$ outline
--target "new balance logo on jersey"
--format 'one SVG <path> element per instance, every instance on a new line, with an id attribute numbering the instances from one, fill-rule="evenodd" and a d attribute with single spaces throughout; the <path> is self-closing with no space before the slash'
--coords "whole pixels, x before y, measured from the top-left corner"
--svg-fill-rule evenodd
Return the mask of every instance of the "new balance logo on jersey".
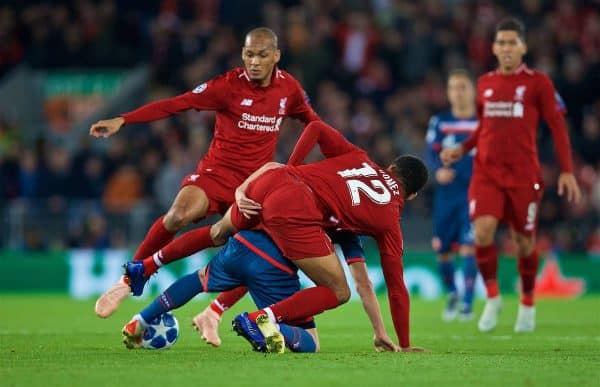
<path id="1" fill-rule="evenodd" d="M 248 99 L 246 98 L 242 100 L 240 104 L 242 106 L 252 106 L 253 102 L 253 100 L 252 99 Z"/>

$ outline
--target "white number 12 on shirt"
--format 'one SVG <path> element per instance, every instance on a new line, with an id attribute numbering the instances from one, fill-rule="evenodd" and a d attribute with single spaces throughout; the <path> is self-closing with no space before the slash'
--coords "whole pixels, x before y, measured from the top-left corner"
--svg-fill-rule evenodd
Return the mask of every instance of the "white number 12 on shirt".
<path id="1" fill-rule="evenodd" d="M 353 206 L 358 206 L 361 202 L 360 192 L 363 192 L 369 199 L 378 204 L 386 204 L 390 202 L 391 196 L 390 192 L 380 180 L 370 180 L 372 187 L 368 185 L 364 182 L 359 180 L 352 179 L 346 181 L 347 185 L 349 189 Z M 381 189 L 381 192 L 376 191 Z"/>

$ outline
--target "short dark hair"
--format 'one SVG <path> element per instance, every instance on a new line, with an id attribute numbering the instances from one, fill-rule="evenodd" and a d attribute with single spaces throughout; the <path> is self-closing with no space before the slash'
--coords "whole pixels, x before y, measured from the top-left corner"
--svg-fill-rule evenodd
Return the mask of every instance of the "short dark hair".
<path id="1" fill-rule="evenodd" d="M 258 27 L 249 31 L 246 35 L 246 39 L 251 36 L 260 36 L 267 37 L 271 40 L 273 44 L 273 48 L 276 49 L 278 48 L 278 38 L 276 33 L 272 30 L 266 27 Z"/>
<path id="2" fill-rule="evenodd" d="M 420 158 L 410 155 L 404 155 L 396 158 L 393 162 L 394 172 L 403 186 L 405 197 L 407 197 L 419 191 L 426 183 L 428 179 L 428 170 L 424 163 Z"/>
<path id="3" fill-rule="evenodd" d="M 505 18 L 501 20 L 497 23 L 495 32 L 497 33 L 500 31 L 515 31 L 518 35 L 520 39 L 524 41 L 525 28 L 522 22 L 515 18 L 509 17 L 510 18 Z"/>

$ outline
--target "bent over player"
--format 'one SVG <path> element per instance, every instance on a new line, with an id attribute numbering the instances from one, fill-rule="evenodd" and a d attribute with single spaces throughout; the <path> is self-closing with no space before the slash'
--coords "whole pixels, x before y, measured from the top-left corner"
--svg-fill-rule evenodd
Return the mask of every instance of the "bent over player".
<path id="1" fill-rule="evenodd" d="M 231 223 L 235 229 L 245 229 L 260 224 L 282 252 L 318 286 L 302 290 L 291 297 L 261 310 L 248 314 L 248 318 L 257 323 L 266 340 L 269 351 L 277 352 L 284 340 L 276 328 L 275 322 L 293 321 L 315 315 L 344 303 L 348 300 L 350 293 L 344 274 L 325 229 L 333 227 L 356 234 L 373 236 L 378 244 L 395 330 L 403 351 L 418 350 L 410 346 L 409 329 L 409 295 L 403 279 L 403 244 L 400 226 L 400 215 L 405 200 L 413 199 L 427 180 L 427 169 L 420 159 L 410 156 L 398 157 L 388 169 L 382 168 L 371 161 L 364 151 L 345 140 L 336 130 L 319 121 L 308 124 L 290 159 L 290 165 L 282 166 L 276 163 L 268 163 L 250 176 L 236 191 L 236 203 L 222 221 Z M 316 143 L 320 144 L 321 150 L 327 159 L 313 164 L 293 166 L 303 160 Z M 261 209 L 246 209 L 248 202 L 257 204 Z"/>
<path id="2" fill-rule="evenodd" d="M 510 226 L 513 239 L 517 247 L 519 273 L 521 281 L 521 300 L 514 328 L 515 332 L 532 332 L 535 328 L 534 288 L 539 259 L 535 244 L 535 239 L 539 208 L 544 189 L 538 157 L 537 141 L 537 129 L 541 117 L 547 123 L 552 136 L 561 171 L 558 181 L 558 194 L 567 196 L 568 201 L 579 201 L 581 194 L 573 173 L 570 144 L 563 116 L 564 106 L 550 79 L 538 71 L 529 68 L 521 61 L 527 50 L 524 38 L 524 29 L 521 23 L 515 19 L 510 18 L 498 22 L 492 51 L 498 60 L 499 68 L 480 77 L 477 86 L 477 97 L 479 124 L 478 129 L 459 147 L 444 149 L 441 154 L 442 161 L 449 163 L 455 162 L 472 149 L 477 147 L 472 178 L 469 189 L 469 212 L 474 225 L 475 253 L 478 267 L 484 281 L 487 293 L 487 300 L 478 324 L 479 330 L 485 332 L 495 328 L 502 305 L 497 282 L 497 269 L 498 259 L 494 238 L 499 221 L 504 221 Z"/>
<path id="3" fill-rule="evenodd" d="M 199 85 L 193 90 L 175 97 L 151 103 L 113 119 L 100 121 L 91 126 L 90 134 L 97 137 L 108 137 L 118 132 L 123 125 L 159 120 L 189 109 L 217 111 L 213 139 L 205 156 L 199 163 L 195 172 L 184 179 L 179 192 L 171 207 L 165 215 L 156 220 L 133 256 L 134 261 L 151 257 L 171 241 L 176 233 L 190 223 L 216 213 L 223 214 L 234 201 L 234 191 L 248 175 L 273 158 L 279 133 L 284 118 L 290 116 L 307 123 L 319 119 L 310 106 L 301 85 L 288 73 L 276 67 L 281 55 L 277 45 L 277 36 L 268 28 L 257 28 L 247 33 L 242 51 L 243 68 L 237 68 Z M 195 244 L 205 247 L 224 243 L 227 238 L 219 234 L 219 227 L 195 229 L 170 244 L 170 250 L 176 250 L 176 256 L 182 250 L 195 250 Z M 141 294 L 143 286 L 131 290 L 127 274 L 98 300 L 96 307 L 97 314 L 104 318 L 113 313 L 132 290 L 135 296 Z M 158 265 L 168 263 L 172 251 L 163 251 L 153 257 Z"/>

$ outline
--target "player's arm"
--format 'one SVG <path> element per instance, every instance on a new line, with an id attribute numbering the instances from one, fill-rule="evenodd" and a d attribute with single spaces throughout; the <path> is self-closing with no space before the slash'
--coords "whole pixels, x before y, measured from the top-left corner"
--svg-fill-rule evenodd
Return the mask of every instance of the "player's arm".
<path id="1" fill-rule="evenodd" d="M 387 286 L 390 309 L 394 326 L 401 348 L 403 352 L 419 352 L 423 349 L 410 346 L 410 334 L 409 319 L 410 302 L 408 290 L 404 282 L 402 256 L 403 252 L 402 247 L 402 237 L 399 225 L 381 235 L 376 237 L 381 259 L 381 263 L 385 281 Z"/>
<path id="2" fill-rule="evenodd" d="M 366 264 L 362 261 L 355 261 L 348 266 L 355 283 L 356 289 L 364 309 L 371 323 L 374 333 L 374 345 L 377 352 L 386 351 L 399 352 L 400 348 L 389 338 L 383 321 L 380 307 L 372 283 L 369 278 Z"/>
<path id="3" fill-rule="evenodd" d="M 306 124 L 311 122 L 320 120 L 320 118 L 314 110 L 311 105 L 307 94 L 302 88 L 298 82 L 297 84 L 296 91 L 293 96 L 293 100 L 289 110 L 289 116 L 300 120 Z"/>
<path id="4" fill-rule="evenodd" d="M 322 154 L 327 158 L 335 157 L 344 154 L 360 149 L 349 142 L 343 137 L 341 133 L 330 126 L 321 121 L 313 121 L 306 127 L 298 141 L 288 161 L 288 165 L 301 165 L 306 157 L 317 143 L 319 144 Z"/>
<path id="5" fill-rule="evenodd" d="M 352 233 L 343 231 L 332 234 L 332 242 L 339 244 L 345 259 L 355 283 L 356 289 L 364 309 L 371 323 L 374 333 L 374 344 L 376 351 L 388 351 L 397 352 L 401 350 L 389 337 L 386 331 L 377 297 L 371 281 L 368 275 L 367 267 L 365 263 L 364 252 L 362 245 L 358 236 Z"/>
<path id="6" fill-rule="evenodd" d="M 262 209 L 261 205 L 246 196 L 246 191 L 249 184 L 254 180 L 267 171 L 273 169 L 282 167 L 284 165 L 276 162 L 268 162 L 261 167 L 250 175 L 240 186 L 238 186 L 235 192 L 235 197 L 236 203 L 244 216 L 248 218 L 252 215 L 258 214 L 258 211 Z"/>
<path id="7" fill-rule="evenodd" d="M 90 127 L 90 135 L 97 137 L 108 137 L 119 131 L 122 126 L 126 124 L 148 122 L 159 120 L 193 108 L 199 110 L 217 110 L 225 106 L 225 95 L 227 88 L 225 85 L 224 77 L 219 77 L 199 86 L 192 91 L 170 98 L 168 98 L 146 104 L 137 109 L 127 113 L 122 114 L 117 117 L 111 119 L 98 121 Z"/>
<path id="8" fill-rule="evenodd" d="M 573 173 L 573 167 L 570 142 L 564 118 L 565 109 L 550 79 L 544 76 L 540 80 L 539 104 L 542 116 L 550 129 L 555 149 L 561 170 L 558 183 L 558 192 L 561 196 L 566 192 L 568 201 L 573 201 L 578 202 L 581 198 L 581 192 Z"/>

